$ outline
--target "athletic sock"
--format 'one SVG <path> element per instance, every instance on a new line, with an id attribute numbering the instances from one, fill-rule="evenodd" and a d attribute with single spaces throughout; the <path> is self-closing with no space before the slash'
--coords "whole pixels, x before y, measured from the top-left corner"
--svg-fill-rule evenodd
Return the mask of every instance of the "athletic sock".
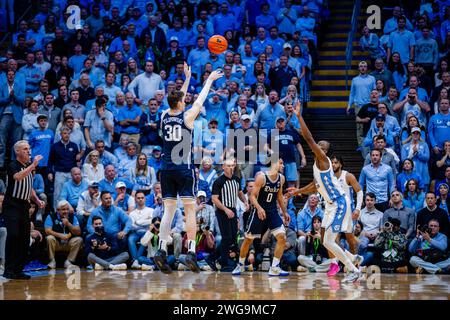
<path id="1" fill-rule="evenodd" d="M 194 240 L 188 240 L 188 252 L 196 253 L 194 252 L 196 252 L 195 247 L 196 249 L 196 244 Z"/>
<path id="2" fill-rule="evenodd" d="M 167 254 L 167 241 L 165 240 L 161 240 L 160 238 L 159 245 L 159 249 L 165 251 Z"/>
<path id="3" fill-rule="evenodd" d="M 279 259 L 274 257 L 272 263 L 272 267 L 276 267 L 279 266 L 280 261 Z"/>
<path id="4" fill-rule="evenodd" d="M 245 263 L 245 259 L 247 259 L 245 257 L 243 258 L 240 257 L 239 259 L 239 263 L 242 265 L 246 264 Z"/>

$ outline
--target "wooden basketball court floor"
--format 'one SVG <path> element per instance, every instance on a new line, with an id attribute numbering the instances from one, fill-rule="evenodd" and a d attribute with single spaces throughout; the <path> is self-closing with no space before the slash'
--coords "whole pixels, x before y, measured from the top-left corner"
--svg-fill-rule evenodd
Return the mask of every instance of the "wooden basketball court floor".
<path id="1" fill-rule="evenodd" d="M 450 275 L 383 274 L 373 274 L 368 278 L 349 284 L 342 282 L 344 275 L 341 273 L 331 278 L 319 273 L 292 273 L 286 278 L 270 277 L 264 272 L 256 272 L 234 277 L 229 273 L 211 272 L 194 273 L 186 271 L 176 271 L 169 275 L 156 271 L 145 272 L 141 271 L 87 271 L 76 268 L 72 273 L 63 270 L 34 272 L 31 280 L 0 280 L 0 300 L 155 300 L 159 299 L 170 300 L 289 300 L 426 300 L 450 300 Z"/>

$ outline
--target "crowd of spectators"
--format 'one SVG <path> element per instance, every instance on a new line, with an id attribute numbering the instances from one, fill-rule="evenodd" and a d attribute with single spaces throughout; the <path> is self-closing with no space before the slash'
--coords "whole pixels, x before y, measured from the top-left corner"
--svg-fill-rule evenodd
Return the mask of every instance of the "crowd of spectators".
<path id="1" fill-rule="evenodd" d="M 185 61 L 193 70 L 185 100 L 187 110 L 192 105 L 211 71 L 222 68 L 225 76 L 216 81 L 194 126 L 194 158 L 197 164 L 197 257 L 202 270 L 214 269 L 237 260 L 247 215 L 243 204 L 238 202 L 239 229 L 236 243 L 229 248 L 229 261 L 223 262 L 218 251 L 222 239 L 211 201 L 214 181 L 222 174 L 221 161 L 225 154 L 235 154 L 239 143 L 227 139 L 231 131 L 247 132 L 244 147 L 246 164 L 236 165 L 235 172 L 247 197 L 252 188 L 254 175 L 262 166 L 248 161 L 264 130 L 278 129 L 279 154 L 284 161 L 288 186 L 298 186 L 301 169 L 307 165 L 298 131 L 299 121 L 292 111 L 297 102 L 307 107 L 312 72 L 317 62 L 317 50 L 322 26 L 327 17 L 327 1 L 317 0 L 233 0 L 221 1 L 56 0 L 41 2 L 38 14 L 29 21 L 20 21 L 11 40 L 11 46 L 0 59 L 0 174 L 4 174 L 11 157 L 11 146 L 21 138 L 29 141 L 33 157 L 39 154 L 44 157 L 36 169 L 34 186 L 40 199 L 47 203 L 46 209 L 30 208 L 33 223 L 29 270 L 59 265 L 58 254 L 65 252 L 63 265 L 86 264 L 98 270 L 136 268 L 151 270 L 155 268 L 152 258 L 157 250 L 159 227 L 164 208 L 161 196 L 160 174 L 162 144 L 160 116 L 168 107 L 167 95 L 182 87 L 185 79 L 183 67 Z M 408 265 L 433 273 L 447 270 L 450 263 L 445 262 L 449 232 L 450 134 L 449 98 L 450 72 L 448 68 L 450 13 L 445 4 L 422 5 L 420 14 L 406 18 L 399 7 L 394 8 L 392 18 L 385 22 L 382 37 L 366 28 L 362 29 L 361 48 L 369 51 L 370 61 L 359 63 L 360 74 L 352 80 L 348 111 L 355 108 L 358 144 L 366 162 L 358 179 L 365 193 L 365 207 L 355 225 L 354 235 L 359 241 L 359 251 L 365 258 L 363 265 L 379 264 L 383 270 L 403 272 Z M 287 204 L 292 220 L 287 232 L 286 251 L 281 262 L 282 269 L 315 272 L 327 272 L 328 254 L 321 243 L 320 228 L 324 210 L 319 197 L 311 194 L 301 211 L 296 208 L 292 199 Z M 169 261 L 174 267 L 183 270 L 187 242 L 181 201 L 171 227 Z M 267 235 L 252 245 L 247 261 L 251 268 L 265 268 L 264 263 L 273 253 L 276 239 Z M 228 50 L 216 56 L 207 49 L 208 39 L 216 33 L 228 39 Z M 80 6 L 81 19 L 71 29 L 65 8 L 74 4 Z M 263 150 L 270 151 L 274 146 L 267 142 Z M 0 242 L 3 233 L 0 219 Z"/>
<path id="2" fill-rule="evenodd" d="M 121 269 L 125 261 L 134 268 L 151 268 L 163 210 L 159 171 L 161 164 L 162 138 L 160 134 L 160 116 L 168 107 L 168 94 L 181 88 L 185 80 L 183 69 L 184 61 L 191 67 L 192 74 L 185 100 L 187 110 L 192 105 L 211 71 L 222 68 L 225 76 L 215 83 L 194 126 L 194 154 L 197 162 L 199 234 L 205 234 L 204 241 L 199 241 L 200 251 L 214 253 L 221 239 L 211 200 L 213 183 L 222 172 L 220 164 L 225 152 L 235 153 L 238 141 L 226 141 L 229 130 L 249 131 L 245 143 L 246 156 L 250 156 L 259 137 L 258 130 L 283 129 L 280 154 L 289 164 L 289 184 L 298 184 L 299 170 L 307 164 L 296 129 L 300 126 L 292 108 L 299 100 L 306 108 L 313 66 L 317 63 L 317 50 L 321 25 L 327 13 L 327 2 L 320 0 L 285 1 L 273 0 L 222 1 L 152 0 L 55 0 L 39 2 L 39 12 L 29 20 L 18 21 L 8 49 L 0 58 L 0 176 L 4 180 L 13 144 L 24 138 L 31 146 L 32 158 L 40 153 L 44 157 L 36 169 L 34 186 L 40 198 L 47 203 L 45 210 L 33 207 L 31 215 L 34 227 L 41 237 L 35 237 L 36 247 L 45 250 L 44 254 L 34 254 L 28 269 L 39 268 L 42 261 L 52 268 L 60 264 L 58 258 L 59 252 L 71 252 L 63 259 L 66 267 L 83 260 L 77 252 L 84 252 L 84 262 L 98 269 Z M 185 251 L 184 214 L 181 202 L 171 231 L 173 261 L 182 262 Z M 228 40 L 228 49 L 217 56 L 207 49 L 208 38 L 216 34 L 222 35 Z M 235 170 L 243 188 L 260 168 L 257 163 L 247 163 Z M 72 5 L 80 7 L 79 20 L 65 9 Z"/>

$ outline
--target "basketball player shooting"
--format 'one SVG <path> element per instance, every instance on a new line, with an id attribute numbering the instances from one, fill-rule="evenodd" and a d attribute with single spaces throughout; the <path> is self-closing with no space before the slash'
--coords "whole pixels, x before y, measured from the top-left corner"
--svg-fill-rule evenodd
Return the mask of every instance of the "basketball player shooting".
<path id="1" fill-rule="evenodd" d="M 353 229 L 352 216 L 350 201 L 334 174 L 331 161 L 326 155 L 321 145 L 316 143 L 303 118 L 300 111 L 301 107 L 298 101 L 294 111 L 298 118 L 300 123 L 300 129 L 299 131 L 313 152 L 315 161 L 313 167 L 313 173 L 314 179 L 311 183 L 300 189 L 292 188 L 287 188 L 288 192 L 287 197 L 318 192 L 321 194 L 326 203 L 325 208 L 325 213 L 322 225 L 325 229 L 323 244 L 330 252 L 346 266 L 348 272 L 343 282 L 353 282 L 361 278 L 362 274 L 352 262 L 356 259 L 350 252 L 341 248 L 336 242 L 336 238 L 340 232 L 351 233 Z M 340 270 L 335 260 L 334 267 Z"/>
<path id="2" fill-rule="evenodd" d="M 160 227 L 160 234 L 159 249 L 154 257 L 154 261 L 161 271 L 167 274 L 173 272 L 167 262 L 167 245 L 169 238 L 170 229 L 177 207 L 177 196 L 179 196 L 183 204 L 186 218 L 186 229 L 188 240 L 188 252 L 186 260 L 187 265 L 193 272 L 199 272 L 195 250 L 196 225 L 195 204 L 195 173 L 192 158 L 192 146 L 194 122 L 201 110 L 213 82 L 224 75 L 221 71 L 214 71 L 210 74 L 192 108 L 185 112 L 184 98 L 188 88 L 191 75 L 191 68 L 184 62 L 184 74 L 186 79 L 180 91 L 175 91 L 168 95 L 169 108 L 161 116 L 161 126 L 163 137 L 163 149 L 161 175 L 161 183 L 164 211 Z"/>

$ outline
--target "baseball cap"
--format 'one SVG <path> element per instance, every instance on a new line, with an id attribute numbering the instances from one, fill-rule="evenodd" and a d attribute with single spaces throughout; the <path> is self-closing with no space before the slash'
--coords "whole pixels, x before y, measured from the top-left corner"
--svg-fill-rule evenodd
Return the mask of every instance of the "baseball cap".
<path id="1" fill-rule="evenodd" d="M 209 121 L 209 123 L 215 122 L 218 123 L 218 120 L 214 118 L 211 118 Z"/>
<path id="2" fill-rule="evenodd" d="M 292 49 L 292 47 L 289 43 L 285 43 L 283 46 L 283 49 L 290 48 L 288 49 Z"/>
<path id="3" fill-rule="evenodd" d="M 162 149 L 160 146 L 159 146 L 155 146 L 152 151 L 160 151 L 161 153 Z"/>
<path id="4" fill-rule="evenodd" d="M 414 127 L 413 129 L 412 127 L 411 133 L 418 132 L 419 132 L 420 134 L 421 130 L 419 127 Z"/>
<path id="5" fill-rule="evenodd" d="M 98 188 L 99 186 L 98 182 L 91 182 L 88 186 L 88 187 L 93 188 Z"/>
<path id="6" fill-rule="evenodd" d="M 279 122 L 277 121 L 281 120 L 285 121 L 287 119 L 283 116 L 279 116 L 276 118 L 276 122 Z"/>
<path id="7" fill-rule="evenodd" d="M 170 39 L 169 43 L 173 41 L 179 42 L 178 37 L 174 36 L 173 35 Z"/>
<path id="8" fill-rule="evenodd" d="M 128 27 L 126 25 L 122 25 L 120 28 L 120 30 L 127 30 L 128 32 Z"/>
<path id="9" fill-rule="evenodd" d="M 386 119 L 385 115 L 381 114 L 379 114 L 376 116 L 376 120 L 380 120 L 385 121 Z"/>
<path id="10" fill-rule="evenodd" d="M 241 116 L 241 120 L 251 120 L 251 118 L 248 114 L 244 114 Z"/>
<path id="11" fill-rule="evenodd" d="M 206 198 L 206 192 L 202 190 L 200 190 L 199 192 L 198 190 L 197 197 L 201 197 L 202 196 Z"/>
<path id="12" fill-rule="evenodd" d="M 118 188 L 120 188 L 125 187 L 126 189 L 126 186 L 124 182 L 120 181 L 115 185 L 116 190 Z"/>

